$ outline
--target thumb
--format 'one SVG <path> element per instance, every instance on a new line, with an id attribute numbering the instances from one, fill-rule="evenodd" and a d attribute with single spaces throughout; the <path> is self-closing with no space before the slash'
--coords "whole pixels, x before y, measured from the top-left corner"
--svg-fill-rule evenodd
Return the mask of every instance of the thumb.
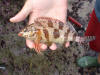
<path id="1" fill-rule="evenodd" d="M 21 11 L 15 16 L 11 18 L 10 19 L 11 22 L 18 22 L 22 21 L 28 16 L 32 9 L 32 7 L 30 3 L 31 2 L 27 0 Z"/>

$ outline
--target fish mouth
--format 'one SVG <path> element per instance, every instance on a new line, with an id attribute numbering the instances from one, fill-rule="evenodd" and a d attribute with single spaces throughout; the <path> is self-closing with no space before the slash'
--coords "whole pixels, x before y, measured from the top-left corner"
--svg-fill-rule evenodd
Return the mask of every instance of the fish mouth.
<path id="1" fill-rule="evenodd" d="M 22 37 L 22 33 L 18 33 L 18 36 Z"/>

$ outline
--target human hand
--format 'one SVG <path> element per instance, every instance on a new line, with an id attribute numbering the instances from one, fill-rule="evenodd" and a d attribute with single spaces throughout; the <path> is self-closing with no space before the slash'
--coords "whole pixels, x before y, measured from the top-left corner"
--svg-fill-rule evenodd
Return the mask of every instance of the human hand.
<path id="1" fill-rule="evenodd" d="M 14 22 L 18 22 L 23 21 L 29 14 L 29 20 L 28 24 L 34 23 L 34 19 L 36 19 L 38 17 L 42 16 L 56 18 L 64 22 L 66 22 L 66 17 L 67 11 L 66 13 L 67 9 L 67 0 L 27 0 L 25 3 L 25 4 L 20 12 L 15 16 L 10 19 L 10 21 L 16 23 Z M 30 40 L 28 40 L 26 38 L 26 45 L 30 48 L 34 48 L 34 42 Z M 53 43 L 50 47 L 51 50 L 56 50 L 57 47 L 56 44 Z M 40 48 L 44 51 L 47 47 L 48 46 L 44 44 L 40 44 Z M 64 46 L 68 47 L 69 46 L 69 42 Z"/>

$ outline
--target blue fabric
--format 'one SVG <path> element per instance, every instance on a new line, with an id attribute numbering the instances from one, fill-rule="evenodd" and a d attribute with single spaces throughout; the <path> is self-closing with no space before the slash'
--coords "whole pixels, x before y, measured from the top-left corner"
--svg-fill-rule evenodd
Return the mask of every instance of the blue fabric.
<path id="1" fill-rule="evenodd" d="M 100 0 L 96 0 L 95 8 L 95 12 L 97 17 L 100 23 Z"/>

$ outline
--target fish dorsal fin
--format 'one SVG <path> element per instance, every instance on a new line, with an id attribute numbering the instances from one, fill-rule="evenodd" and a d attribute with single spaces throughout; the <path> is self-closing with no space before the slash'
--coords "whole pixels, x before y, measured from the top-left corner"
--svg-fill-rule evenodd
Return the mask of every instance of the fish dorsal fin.
<path id="1" fill-rule="evenodd" d="M 35 19 L 35 23 L 36 22 L 42 23 L 40 24 L 46 27 L 54 28 L 58 29 L 62 29 L 65 23 L 64 23 L 61 21 L 57 19 L 49 17 L 39 17 Z"/>
<path id="2" fill-rule="evenodd" d="M 50 17 L 39 17 L 35 19 L 35 21 L 44 22 L 46 22 L 48 20 L 55 22 L 63 22 L 61 20 Z"/>
<path id="3" fill-rule="evenodd" d="M 66 26 L 67 24 L 71 30 L 77 33 L 77 32 L 74 27 L 70 22 L 67 22 Z"/>
<path id="4" fill-rule="evenodd" d="M 35 22 L 37 23 L 41 23 L 39 24 L 45 28 L 51 28 L 65 31 L 68 29 L 71 30 L 71 31 L 76 33 L 77 35 L 77 33 L 74 27 L 70 24 L 65 23 L 61 21 L 58 19 L 53 18 L 49 17 L 40 17 L 36 18 Z"/>

